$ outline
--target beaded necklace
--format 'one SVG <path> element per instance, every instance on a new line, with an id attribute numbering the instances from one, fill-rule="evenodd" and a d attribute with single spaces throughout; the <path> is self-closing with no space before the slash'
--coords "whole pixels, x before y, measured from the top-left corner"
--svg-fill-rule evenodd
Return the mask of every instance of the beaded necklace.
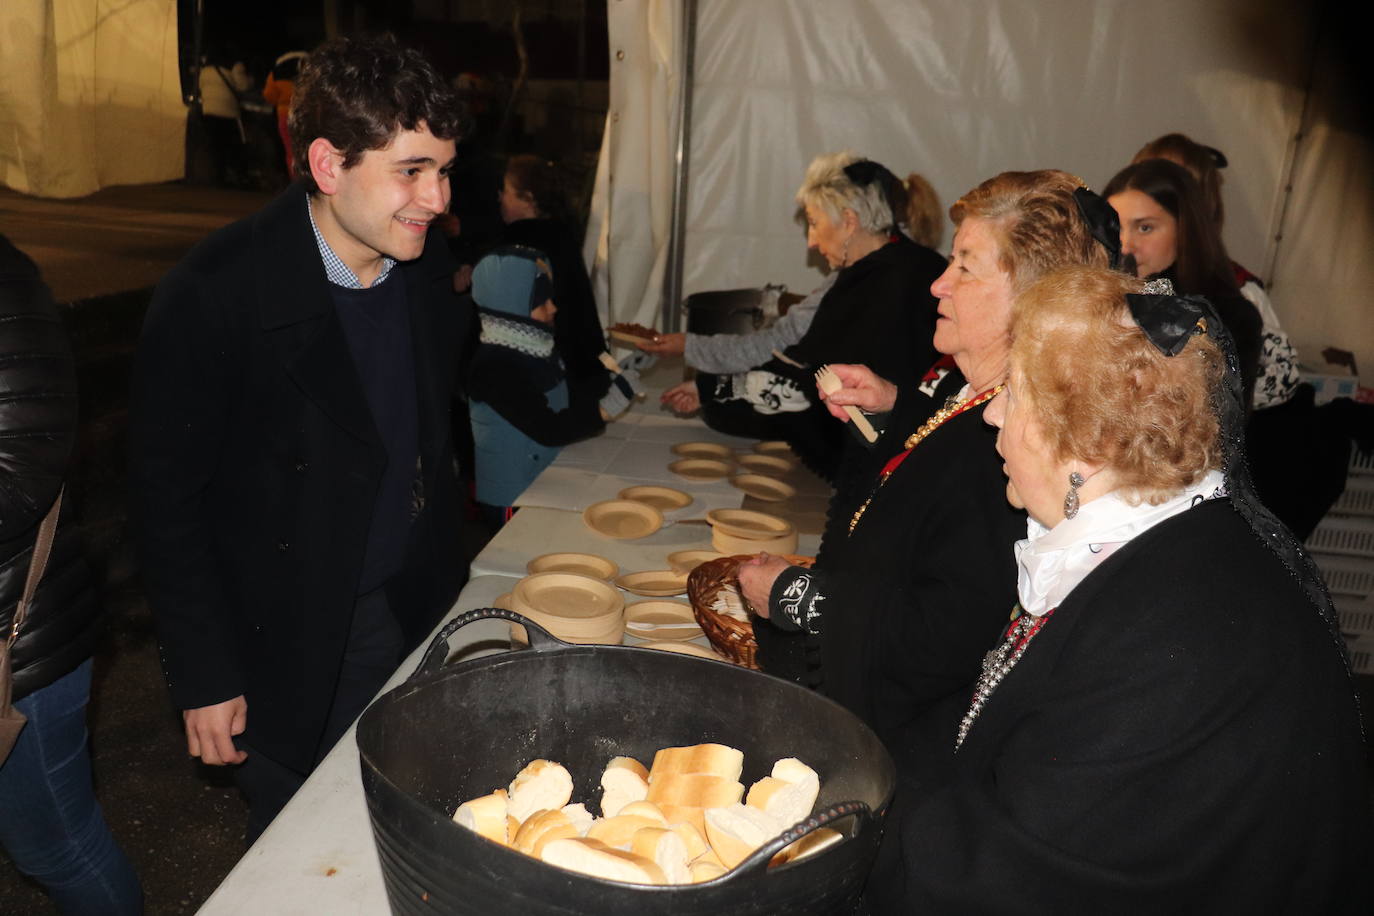
<path id="1" fill-rule="evenodd" d="M 945 406 L 931 416 L 912 434 L 904 442 L 905 450 L 889 461 L 880 474 L 872 492 L 854 513 L 848 526 L 848 533 L 852 534 L 861 518 L 883 485 L 909 455 L 914 447 L 941 425 L 968 410 L 981 405 L 996 396 L 1005 387 L 1002 383 L 962 401 L 950 397 Z"/>
<path id="2" fill-rule="evenodd" d="M 987 653 L 984 658 L 981 673 L 976 683 L 970 706 L 960 723 L 955 745 L 957 753 L 973 724 L 980 714 L 989 697 L 1020 659 L 1031 641 L 1053 613 L 1053 609 L 1038 617 L 1022 612 L 1019 602 L 1013 608 L 1012 619 L 1002 643 Z"/>

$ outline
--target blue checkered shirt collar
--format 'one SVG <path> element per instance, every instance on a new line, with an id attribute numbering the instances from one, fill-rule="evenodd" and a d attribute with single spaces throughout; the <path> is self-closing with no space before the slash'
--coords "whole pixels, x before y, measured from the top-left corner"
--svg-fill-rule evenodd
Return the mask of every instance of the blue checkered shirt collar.
<path id="1" fill-rule="evenodd" d="M 310 202 L 311 198 L 307 195 L 307 211 L 310 223 L 326 273 L 328 280 L 335 285 L 351 289 L 363 289 L 363 285 L 349 267 L 342 261 L 323 237 L 313 217 L 313 209 Z M 384 256 L 382 262 L 382 270 L 371 286 L 375 287 L 384 282 L 397 262 L 393 259 Z"/>

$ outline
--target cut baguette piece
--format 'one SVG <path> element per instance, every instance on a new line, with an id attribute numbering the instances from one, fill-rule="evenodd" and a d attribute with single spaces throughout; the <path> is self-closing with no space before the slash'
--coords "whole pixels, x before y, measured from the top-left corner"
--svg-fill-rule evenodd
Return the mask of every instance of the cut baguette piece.
<path id="1" fill-rule="evenodd" d="M 732 869 L 762 845 L 783 832 L 786 827 L 764 811 L 742 804 L 735 804 L 728 807 L 709 808 L 705 813 L 707 839 L 725 867 Z"/>
<path id="2" fill-rule="evenodd" d="M 666 827 L 648 827 L 635 832 L 629 852 L 653 860 L 664 873 L 666 883 L 675 885 L 691 883 L 688 851 L 681 837 L 674 831 Z"/>
<path id="3" fill-rule="evenodd" d="M 676 823 L 686 823 L 697 829 L 705 838 L 705 831 L 704 808 L 697 806 L 678 806 L 666 804 L 659 806 L 670 826 Z"/>
<path id="4" fill-rule="evenodd" d="M 666 826 L 668 822 L 660 808 L 654 803 L 644 800 L 630 803 L 620 810 L 620 816 L 630 815 L 649 818 Z"/>
<path id="5" fill-rule="evenodd" d="M 547 843 L 555 839 L 568 838 L 580 836 L 579 831 L 567 814 L 560 810 L 544 810 L 531 815 L 522 825 L 511 845 L 517 851 L 537 857 Z"/>
<path id="6" fill-rule="evenodd" d="M 648 792 L 648 770 L 640 763 L 631 757 L 614 757 L 602 773 L 600 784 L 603 790 L 600 807 L 603 817 L 612 817 L 620 813 L 624 806 L 633 802 L 645 800 Z"/>
<path id="7" fill-rule="evenodd" d="M 739 802 L 743 796 L 743 786 L 736 780 L 722 776 L 704 773 L 676 773 L 655 778 L 650 784 L 647 800 L 660 806 L 686 806 L 706 808 L 725 807 Z"/>
<path id="8" fill-rule="evenodd" d="M 460 804 L 453 814 L 453 820 L 460 825 L 488 839 L 503 845 L 509 845 L 513 835 L 509 832 L 508 801 L 507 792 L 501 788 L 490 794 Z"/>
<path id="9" fill-rule="evenodd" d="M 773 777 L 792 783 L 808 783 L 812 780 L 819 784 L 819 777 L 815 770 L 796 758 L 782 758 L 775 762 L 771 772 Z"/>
<path id="10" fill-rule="evenodd" d="M 611 881 L 639 884 L 665 884 L 665 878 L 661 868 L 652 860 L 623 851 L 613 849 L 596 840 L 588 838 L 566 838 L 552 841 L 545 846 L 541 858 L 548 864 Z"/>
<path id="11" fill-rule="evenodd" d="M 689 866 L 692 883 L 700 883 L 713 880 L 727 874 L 727 869 L 717 861 L 698 860 Z"/>
<path id="12" fill-rule="evenodd" d="M 809 778 L 801 782 L 789 782 L 774 776 L 765 777 L 750 787 L 747 798 L 748 805 L 768 813 L 788 828 L 810 816 L 819 793 L 819 783 L 815 774 L 811 773 Z"/>
<path id="13" fill-rule="evenodd" d="M 780 851 L 770 863 L 770 867 L 784 864 L 806 858 L 840 842 L 845 838 L 843 834 L 830 828 L 818 828 Z"/>
<path id="14" fill-rule="evenodd" d="M 565 768 L 559 764 L 543 759 L 536 759 L 521 770 L 509 786 L 509 814 L 522 823 L 537 810 L 557 810 L 570 802 L 573 785 L 571 776 Z"/>
<path id="15" fill-rule="evenodd" d="M 705 743 L 691 746 L 662 748 L 656 754 L 650 772 L 649 780 L 651 787 L 655 780 L 674 774 L 710 774 L 735 782 L 739 781 L 743 767 L 743 752 L 721 744 Z"/>
<path id="16" fill-rule="evenodd" d="M 711 852 L 707 842 L 702 829 L 689 822 L 679 821 L 668 825 L 671 830 L 676 833 L 683 842 L 686 849 L 689 863 L 694 861 Z"/>
<path id="17" fill-rule="evenodd" d="M 587 838 L 597 840 L 610 847 L 625 850 L 630 849 L 633 836 L 638 830 L 649 827 L 664 827 L 663 822 L 647 817 L 624 814 L 596 821 L 587 832 Z"/>
<path id="18" fill-rule="evenodd" d="M 584 835 L 596 819 L 588 812 L 583 803 L 572 803 L 564 806 L 561 811 L 568 816 L 573 826 L 577 828 L 579 835 Z"/>

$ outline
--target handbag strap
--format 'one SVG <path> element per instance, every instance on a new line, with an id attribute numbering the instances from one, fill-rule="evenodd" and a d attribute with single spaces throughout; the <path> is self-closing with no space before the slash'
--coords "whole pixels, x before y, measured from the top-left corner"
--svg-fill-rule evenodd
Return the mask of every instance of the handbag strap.
<path id="1" fill-rule="evenodd" d="M 31 557 L 23 592 L 16 606 L 7 646 L 12 647 L 17 637 L 39 583 L 43 576 L 55 537 L 55 533 L 65 488 L 63 488 L 40 525 Z"/>

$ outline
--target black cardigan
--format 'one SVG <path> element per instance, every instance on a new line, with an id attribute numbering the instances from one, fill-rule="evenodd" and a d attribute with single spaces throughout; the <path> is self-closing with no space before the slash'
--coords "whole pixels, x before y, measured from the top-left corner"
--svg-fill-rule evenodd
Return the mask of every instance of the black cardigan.
<path id="1" fill-rule="evenodd" d="M 37 531 L 60 490 L 77 434 L 77 391 L 73 357 L 53 299 L 35 264 L 0 234 L 0 390 L 5 393 L 0 406 L 0 530 L 0 640 L 8 637 L 17 601 L 22 594 Z M 66 675 L 92 654 L 99 638 L 104 613 L 66 502 L 48 564 L 12 653 L 14 699 L 20 699 Z"/>
<path id="2" fill-rule="evenodd" d="M 956 757 L 954 775 L 933 793 L 900 785 L 868 896 L 874 913 L 1005 913 L 1365 913 L 1370 905 L 1371 817 L 1363 746 L 1353 694 L 1334 636 L 1297 587 L 1292 576 L 1223 499 L 1200 505 L 1143 533 L 1092 572 L 1058 608 L 990 698 Z"/>

